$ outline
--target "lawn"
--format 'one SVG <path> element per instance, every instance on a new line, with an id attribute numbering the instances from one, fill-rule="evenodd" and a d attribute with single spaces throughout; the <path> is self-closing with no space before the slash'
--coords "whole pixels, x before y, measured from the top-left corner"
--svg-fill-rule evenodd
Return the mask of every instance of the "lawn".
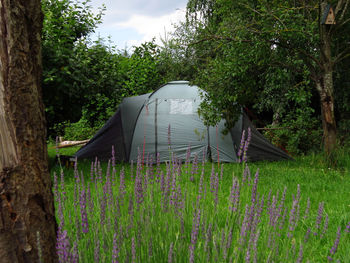
<path id="1" fill-rule="evenodd" d="M 313 155 L 298 157 L 293 161 L 232 164 L 200 163 L 186 161 L 180 162 L 174 158 L 167 164 L 148 163 L 120 164 L 92 162 L 79 162 L 75 168 L 60 167 L 51 161 L 51 172 L 54 183 L 55 204 L 59 229 L 57 243 L 60 262 L 76 262 L 77 257 L 82 262 L 325 262 L 329 261 L 350 262 L 350 178 L 349 173 L 350 161 L 348 152 L 344 150 L 337 157 L 337 166 L 329 166 L 321 155 Z M 78 148 L 62 150 L 61 154 L 72 154 Z M 49 154 L 52 161 L 55 150 L 50 148 Z"/>

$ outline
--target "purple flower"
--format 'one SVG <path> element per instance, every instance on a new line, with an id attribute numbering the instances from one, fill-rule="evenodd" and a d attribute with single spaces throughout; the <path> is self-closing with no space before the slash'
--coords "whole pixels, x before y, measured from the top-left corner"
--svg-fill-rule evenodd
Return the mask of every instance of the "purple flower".
<path id="1" fill-rule="evenodd" d="M 111 151 L 112 156 L 111 161 L 112 159 L 112 166 L 114 169 L 115 165 L 115 152 L 114 145 L 112 145 L 112 153 Z"/>
<path id="2" fill-rule="evenodd" d="M 89 227 L 87 215 L 86 200 L 86 195 L 84 187 L 81 191 L 80 198 L 80 206 L 81 218 L 82 232 L 84 233 L 88 233 L 89 231 Z"/>
<path id="3" fill-rule="evenodd" d="M 56 172 L 54 172 L 54 197 L 57 201 L 58 195 L 58 181 Z"/>
<path id="4" fill-rule="evenodd" d="M 171 243 L 170 246 L 168 254 L 168 263 L 172 263 L 173 261 L 173 243 Z"/>
<path id="5" fill-rule="evenodd" d="M 143 192 L 143 182 L 142 173 L 138 171 L 136 174 L 135 183 L 135 191 L 134 189 L 135 195 L 135 199 L 138 206 L 142 203 L 144 199 Z"/>
<path id="6" fill-rule="evenodd" d="M 197 176 L 198 170 L 198 155 L 196 154 L 192 163 L 191 177 L 192 176 L 193 178 L 196 174 Z"/>
<path id="7" fill-rule="evenodd" d="M 97 239 L 95 239 L 94 255 L 94 262 L 100 262 L 100 241 L 98 237 Z"/>
<path id="8" fill-rule="evenodd" d="M 301 263 L 303 260 L 303 246 L 301 243 L 300 247 L 298 257 L 296 262 L 299 263 Z"/>
<path id="9" fill-rule="evenodd" d="M 67 235 L 67 231 L 66 230 L 62 230 L 59 226 L 58 230 L 57 237 L 56 249 L 59 260 L 60 263 L 70 262 L 68 261 L 71 259 L 71 255 L 70 250 L 71 249 L 69 239 Z"/>
<path id="10" fill-rule="evenodd" d="M 309 239 L 311 231 L 311 228 L 308 228 L 304 238 L 304 243 L 307 243 Z"/>
<path id="11" fill-rule="evenodd" d="M 118 262 L 119 255 L 119 251 L 117 241 L 117 233 L 115 233 L 113 237 L 113 242 L 112 257 L 112 263 L 118 263 L 119 261 Z"/>
<path id="12" fill-rule="evenodd" d="M 123 167 L 120 172 L 119 190 L 119 196 L 121 204 L 122 204 L 122 203 L 124 199 L 124 197 L 126 193 L 125 176 L 124 167 Z"/>
<path id="13" fill-rule="evenodd" d="M 345 231 L 348 233 L 350 232 L 350 221 L 349 221 L 346 227 Z"/>
<path id="14" fill-rule="evenodd" d="M 247 138 L 244 144 L 243 152 L 243 156 L 242 160 L 244 163 L 247 162 L 247 157 L 248 147 L 250 143 L 251 139 L 251 130 L 249 126 L 248 129 L 248 133 Z"/>
<path id="15" fill-rule="evenodd" d="M 305 220 L 309 217 L 310 207 L 310 198 L 307 199 L 307 204 L 304 215 L 304 220 Z"/>
<path id="16" fill-rule="evenodd" d="M 330 254 L 332 255 L 328 257 L 329 261 L 332 261 L 333 260 L 331 256 L 332 256 L 336 253 L 340 240 L 341 234 L 341 227 L 338 227 L 336 238 L 332 247 L 330 250 Z"/>
<path id="17" fill-rule="evenodd" d="M 135 239 L 133 236 L 131 242 L 132 259 L 132 263 L 135 263 L 136 261 L 136 250 L 135 243 Z"/>
<path id="18" fill-rule="evenodd" d="M 201 210 L 199 209 L 197 209 L 195 214 L 194 214 L 192 227 L 191 238 L 191 243 L 189 247 L 190 252 L 190 256 L 189 261 L 192 263 L 194 262 L 194 254 L 195 246 L 197 242 L 199 231 L 200 222 L 201 216 Z"/>
<path id="19" fill-rule="evenodd" d="M 245 129 L 244 131 L 243 129 L 242 134 L 239 150 L 237 155 L 238 155 L 239 164 L 241 162 L 243 153 L 243 149 L 245 144 Z"/>
<path id="20" fill-rule="evenodd" d="M 324 209 L 324 202 L 320 202 L 319 204 L 318 213 L 316 220 L 316 230 L 317 232 L 320 228 L 321 223 L 322 221 Z M 318 232 L 313 233 L 316 235 L 317 235 Z"/>
<path id="21" fill-rule="evenodd" d="M 257 200 L 256 196 L 257 194 L 257 189 L 259 177 L 259 169 L 257 169 L 257 171 L 255 175 L 254 182 L 252 189 L 251 202 L 252 204 L 256 204 Z"/>
<path id="22" fill-rule="evenodd" d="M 325 220 L 322 233 L 321 232 L 320 238 L 323 238 L 326 233 L 328 229 L 328 225 L 329 221 L 328 214 L 325 215 Z"/>
<path id="23" fill-rule="evenodd" d="M 290 211 L 289 222 L 289 230 L 287 235 L 290 239 L 292 236 L 292 232 L 293 232 L 295 228 L 297 223 L 296 212 L 298 205 L 299 205 L 298 200 L 295 199 L 293 202 L 292 207 Z"/>

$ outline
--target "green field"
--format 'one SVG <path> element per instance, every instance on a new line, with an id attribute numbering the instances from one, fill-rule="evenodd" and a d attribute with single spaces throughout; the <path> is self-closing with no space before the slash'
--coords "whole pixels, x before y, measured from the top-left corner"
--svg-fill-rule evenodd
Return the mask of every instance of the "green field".
<path id="1" fill-rule="evenodd" d="M 105 162 L 100 165 L 87 162 L 78 163 L 77 169 L 62 167 L 54 163 L 55 150 L 50 148 L 51 171 L 55 184 L 54 188 L 57 219 L 60 226 L 58 243 L 61 262 L 72 261 L 79 256 L 80 262 L 262 262 L 324 262 L 328 261 L 350 262 L 350 178 L 349 174 L 350 158 L 346 149 L 338 152 L 336 165 L 330 166 L 321 155 L 311 155 L 297 158 L 293 161 L 248 163 L 250 173 L 244 172 L 245 164 L 224 164 L 220 166 L 216 163 L 197 164 L 198 170 L 195 164 L 182 163 L 180 168 L 175 162 L 158 166 L 121 164 L 109 167 Z M 62 149 L 61 154 L 73 154 L 76 149 Z M 64 184 L 61 183 L 61 171 L 63 172 Z"/>

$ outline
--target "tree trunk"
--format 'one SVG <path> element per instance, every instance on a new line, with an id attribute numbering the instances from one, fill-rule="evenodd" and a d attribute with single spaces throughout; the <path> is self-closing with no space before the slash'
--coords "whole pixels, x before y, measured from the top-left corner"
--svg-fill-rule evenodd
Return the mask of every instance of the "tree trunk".
<path id="1" fill-rule="evenodd" d="M 335 149 L 336 145 L 336 122 L 334 112 L 334 104 L 333 87 L 332 72 L 327 72 L 317 84 L 316 83 L 318 92 L 319 90 L 322 117 L 323 133 L 324 148 L 326 153 L 329 154 Z"/>
<path id="2" fill-rule="evenodd" d="M 336 145 L 336 123 L 334 111 L 334 92 L 333 75 L 334 63 L 332 57 L 332 51 L 331 47 L 332 39 L 332 25 L 321 24 L 321 19 L 320 21 L 320 61 L 322 66 L 318 81 L 316 81 L 316 87 L 318 91 L 320 98 L 321 109 L 322 115 L 323 135 L 324 147 L 325 151 L 328 155 L 335 149 Z M 328 5 L 327 1 L 322 1 L 320 7 L 321 5 L 321 14 L 323 14 L 327 5 Z"/>
<path id="3" fill-rule="evenodd" d="M 1 263 L 32 262 L 57 262 L 57 256 L 55 251 L 56 237 L 56 225 L 51 181 L 48 169 L 46 142 L 46 132 L 44 116 L 44 111 L 41 94 L 41 39 L 42 17 L 40 0 L 0 0 L 0 259 Z"/>

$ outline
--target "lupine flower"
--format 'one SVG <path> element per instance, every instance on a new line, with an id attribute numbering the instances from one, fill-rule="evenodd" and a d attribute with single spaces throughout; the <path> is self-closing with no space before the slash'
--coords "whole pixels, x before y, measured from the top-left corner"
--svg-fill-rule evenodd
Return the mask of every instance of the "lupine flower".
<path id="1" fill-rule="evenodd" d="M 192 227 L 191 238 L 191 243 L 189 247 L 190 253 L 190 260 L 188 260 L 192 263 L 194 262 L 194 255 L 195 245 L 196 245 L 199 232 L 199 228 L 201 216 L 201 210 L 199 209 L 198 208 L 195 214 L 194 214 Z"/>
<path id="2" fill-rule="evenodd" d="M 59 260 L 60 263 L 70 262 L 68 261 L 71 259 L 71 255 L 70 250 L 71 249 L 69 239 L 66 230 L 62 230 L 59 226 L 58 230 L 57 235 L 56 249 Z"/>
<path id="3" fill-rule="evenodd" d="M 290 211 L 289 222 L 289 230 L 287 235 L 290 239 L 292 237 L 292 233 L 294 230 L 296 226 L 297 221 L 296 218 L 296 212 L 298 204 L 298 200 L 295 199 L 293 202 L 292 207 Z"/>
<path id="4" fill-rule="evenodd" d="M 305 220 L 309 217 L 310 207 L 310 198 L 307 199 L 307 204 L 304 215 L 304 220 Z"/>
<path id="5" fill-rule="evenodd" d="M 242 162 L 246 163 L 247 161 L 247 155 L 248 149 L 251 139 L 251 130 L 249 126 L 248 129 L 248 133 L 247 138 L 244 144 L 243 153 Z"/>
<path id="6" fill-rule="evenodd" d="M 170 246 L 168 254 L 168 263 L 172 263 L 173 261 L 173 243 L 171 243 Z"/>
<path id="7" fill-rule="evenodd" d="M 309 239 L 311 231 L 311 228 L 308 228 L 304 238 L 304 243 L 307 243 Z"/>
<path id="8" fill-rule="evenodd" d="M 135 263 L 136 261 L 136 250 L 135 243 L 135 239 L 133 236 L 131 242 L 132 259 L 132 263 Z"/>
<path id="9" fill-rule="evenodd" d="M 135 180 L 135 188 L 134 193 L 135 191 L 135 197 L 136 203 L 137 203 L 139 207 L 143 201 L 144 197 L 143 196 L 143 188 L 142 183 L 143 185 L 142 174 L 139 172 L 137 172 Z"/>
<path id="10" fill-rule="evenodd" d="M 160 176 L 161 172 L 160 161 L 160 155 L 158 151 L 157 154 L 157 162 L 156 177 L 156 181 L 158 184 Z"/>
<path id="11" fill-rule="evenodd" d="M 191 177 L 191 181 L 193 181 L 195 176 L 196 174 L 197 176 L 198 170 L 198 155 L 196 154 L 192 163 Z"/>
<path id="12" fill-rule="evenodd" d="M 112 155 L 111 159 L 112 163 L 112 167 L 115 167 L 115 152 L 114 145 L 112 145 L 112 150 L 111 155 Z"/>
<path id="13" fill-rule="evenodd" d="M 205 171 L 203 167 L 202 169 L 199 185 L 199 190 L 198 195 L 199 199 L 203 199 L 204 195 L 203 183 L 204 181 L 204 175 Z"/>
<path id="14" fill-rule="evenodd" d="M 245 241 L 246 236 L 249 229 L 250 228 L 249 223 L 249 206 L 247 203 L 245 207 L 245 212 L 243 221 L 241 226 L 240 237 L 240 243 L 242 246 Z"/>
<path id="15" fill-rule="evenodd" d="M 328 260 L 331 261 L 333 260 L 332 255 L 333 256 L 336 252 L 340 241 L 341 233 L 341 227 L 338 227 L 336 238 L 332 247 L 330 250 L 330 254 L 331 256 L 329 256 L 328 255 Z"/>
<path id="16" fill-rule="evenodd" d="M 301 244 L 300 247 L 298 257 L 296 262 L 299 263 L 301 263 L 303 260 L 303 244 Z"/>
<path id="17" fill-rule="evenodd" d="M 148 257 L 151 258 L 152 258 L 153 254 L 153 240 L 151 236 L 148 243 Z"/>
<path id="18" fill-rule="evenodd" d="M 350 221 L 349 221 L 346 227 L 345 231 L 348 233 L 350 232 Z"/>
<path id="19" fill-rule="evenodd" d="M 238 159 L 239 163 L 240 163 L 242 159 L 244 146 L 245 142 L 245 130 L 244 131 L 243 129 L 242 134 L 239 150 L 237 156 L 238 154 Z"/>
<path id="20" fill-rule="evenodd" d="M 119 196 L 121 204 L 121 206 L 124 199 L 124 197 L 126 193 L 125 176 L 124 167 L 123 167 L 120 172 L 119 189 Z"/>
<path id="21" fill-rule="evenodd" d="M 118 262 L 119 256 L 119 251 L 117 241 L 117 233 L 115 233 L 113 237 L 113 242 L 112 257 L 112 263 L 118 263 L 119 261 Z"/>
<path id="22" fill-rule="evenodd" d="M 70 263 L 78 263 L 79 261 L 79 255 L 77 242 L 75 241 L 73 245 L 73 247 L 71 259 Z"/>
<path id="23" fill-rule="evenodd" d="M 328 214 L 325 215 L 325 220 L 323 230 L 320 236 L 321 239 L 326 233 L 328 229 L 328 225 L 329 221 Z"/>
<path id="24" fill-rule="evenodd" d="M 84 233 L 88 233 L 89 231 L 89 227 L 87 215 L 86 200 L 86 195 L 84 187 L 81 191 L 80 198 L 80 206 L 81 218 L 82 232 Z"/>
<path id="25" fill-rule="evenodd" d="M 255 175 L 254 182 L 252 189 L 251 202 L 252 204 L 256 204 L 257 200 L 256 196 L 257 194 L 257 189 L 259 177 L 259 169 L 257 169 L 257 171 Z"/>
<path id="26" fill-rule="evenodd" d="M 318 213 L 316 220 L 316 230 L 317 232 L 320 228 L 321 223 L 322 221 L 324 209 L 324 202 L 320 202 L 319 204 Z M 317 235 L 318 232 L 313 233 L 316 235 Z"/>
<path id="27" fill-rule="evenodd" d="M 94 262 L 100 262 L 100 240 L 97 238 L 96 240 L 95 238 L 94 254 Z"/>
<path id="28" fill-rule="evenodd" d="M 58 195 L 58 181 L 56 172 L 54 172 L 54 198 L 57 199 Z"/>

